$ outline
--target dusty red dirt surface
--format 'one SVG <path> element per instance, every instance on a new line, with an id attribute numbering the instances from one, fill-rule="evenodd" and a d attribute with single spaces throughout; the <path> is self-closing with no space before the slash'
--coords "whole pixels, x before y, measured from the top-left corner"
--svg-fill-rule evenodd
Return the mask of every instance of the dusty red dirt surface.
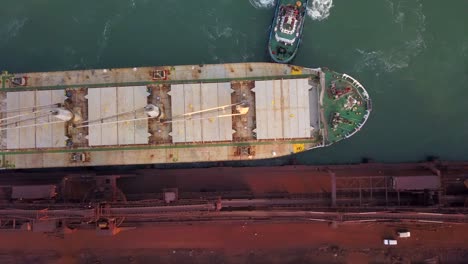
<path id="1" fill-rule="evenodd" d="M 224 263 L 232 264 L 249 263 L 456 263 L 468 263 L 468 225 L 464 224 L 443 225 L 439 224 L 368 223 L 331 225 L 322 222 L 298 223 L 257 223 L 245 222 L 223 223 L 210 223 L 153 225 L 122 232 L 114 237 L 97 236 L 94 230 L 81 230 L 63 238 L 39 233 L 17 232 L 0 232 L 0 263 L 113 263 Z M 240 192 L 247 191 L 259 196 L 270 193 L 304 194 L 330 191 L 331 179 L 326 166 L 315 167 L 305 166 L 285 166 L 280 167 L 232 168 L 225 167 L 202 169 L 180 169 L 166 170 L 141 169 L 131 172 L 137 177 L 119 179 L 119 186 L 127 193 L 133 194 L 161 192 L 163 188 L 177 187 L 180 192 Z M 389 175 L 427 175 L 432 173 L 418 165 L 410 165 L 386 166 L 379 164 L 349 166 L 333 166 L 333 170 L 337 177 Z M 396 229 L 407 228 L 411 231 L 411 237 L 406 239 L 398 239 L 398 245 L 391 247 L 383 246 L 383 238 L 396 237 Z M 460 165 L 460 171 L 454 172 L 454 179 L 465 174 L 467 167 Z"/>
<path id="2" fill-rule="evenodd" d="M 439 261 L 425 263 L 465 263 L 468 258 L 468 230 L 466 225 L 412 224 L 395 223 L 391 224 L 375 223 L 345 224 L 334 226 L 324 223 L 256 223 L 239 222 L 235 223 L 206 223 L 194 225 L 181 224 L 149 226 L 122 232 L 113 237 L 98 236 L 91 230 L 81 230 L 62 238 L 36 233 L 24 233 L 3 232 L 0 237 L 0 263 L 234 263 L 390 263 L 422 263 L 426 260 Z M 393 247 L 384 246 L 381 240 L 385 237 L 395 237 L 396 229 L 407 228 L 411 231 L 411 238 L 398 239 L 398 245 Z"/>

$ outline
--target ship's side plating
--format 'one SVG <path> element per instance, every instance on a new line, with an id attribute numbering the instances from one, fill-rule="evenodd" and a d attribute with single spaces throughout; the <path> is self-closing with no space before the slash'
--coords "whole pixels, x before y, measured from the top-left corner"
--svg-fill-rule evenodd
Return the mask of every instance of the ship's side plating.
<path id="1" fill-rule="evenodd" d="M 261 63 L 242 63 L 236 64 L 173 66 L 15 74 L 2 73 L 0 99 L 1 105 L 1 167 L 6 168 L 28 168 L 94 166 L 186 162 L 262 159 L 282 156 L 333 143 L 326 135 L 330 125 L 324 116 L 330 112 L 328 107 L 335 104 L 333 100 L 325 101 L 321 100 L 328 89 L 326 79 L 330 77 L 320 69 L 312 69 L 281 64 Z"/>

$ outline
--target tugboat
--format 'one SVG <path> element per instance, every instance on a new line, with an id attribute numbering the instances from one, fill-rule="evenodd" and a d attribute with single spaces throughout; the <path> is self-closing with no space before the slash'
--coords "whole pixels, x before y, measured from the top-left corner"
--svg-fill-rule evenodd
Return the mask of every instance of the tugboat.
<path id="1" fill-rule="evenodd" d="M 288 63 L 295 57 L 301 40 L 306 11 L 308 0 L 278 0 L 277 6 L 271 28 L 268 47 L 270 56 L 272 60 L 278 63 Z"/>

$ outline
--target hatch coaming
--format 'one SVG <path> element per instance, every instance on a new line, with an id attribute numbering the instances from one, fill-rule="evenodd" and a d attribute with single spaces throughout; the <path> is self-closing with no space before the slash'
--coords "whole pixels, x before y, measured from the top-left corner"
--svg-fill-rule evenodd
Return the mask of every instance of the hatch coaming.
<path id="1" fill-rule="evenodd" d="M 311 138 L 314 130 L 319 128 L 311 126 L 311 114 L 318 115 L 316 109 L 310 109 L 309 90 L 313 88 L 309 83 L 309 79 L 285 79 L 281 80 L 257 81 L 254 90 L 256 94 L 256 122 L 257 126 L 255 130 L 258 139 L 283 139 L 306 138 Z"/>
<path id="2" fill-rule="evenodd" d="M 116 162 L 107 160 L 105 156 L 96 153 L 108 152 L 109 156 L 130 151 L 140 153 L 153 153 L 166 152 L 171 149 L 196 151 L 211 147 L 225 149 L 231 154 L 228 159 L 253 159 L 285 155 L 314 146 L 314 141 L 309 130 L 308 135 L 288 136 L 281 134 L 259 139 L 258 133 L 266 134 L 257 125 L 262 122 L 257 117 L 258 110 L 256 98 L 260 83 L 265 93 L 273 83 L 289 83 L 288 80 L 274 80 L 270 81 L 234 81 L 230 83 L 191 84 L 185 85 L 170 85 L 165 95 L 167 100 L 161 100 L 161 87 L 156 86 L 114 87 L 67 90 L 68 99 L 62 100 L 62 104 L 67 105 L 77 118 L 72 121 L 62 123 L 62 145 L 38 148 L 37 146 L 27 146 L 21 149 L 15 147 L 5 150 L 4 154 L 20 155 L 23 153 L 29 158 L 22 160 L 13 159 L 14 166 L 24 167 L 35 166 L 44 166 L 50 162 L 39 157 L 60 156 L 56 164 L 65 163 L 69 166 L 98 165 L 110 165 Z M 156 93 L 162 113 L 161 119 L 153 119 L 147 116 L 141 118 L 146 103 L 153 101 Z M 290 112 L 291 106 L 282 106 L 283 98 L 277 98 L 279 108 L 274 110 L 282 116 L 297 119 L 302 115 L 293 116 Z M 198 159 L 200 155 L 193 155 L 191 160 L 184 159 L 184 161 L 199 161 L 218 160 L 221 156 Z M 240 104 L 253 108 L 243 114 L 236 114 Z M 205 112 L 192 114 L 188 111 L 198 112 L 203 111 L 202 107 L 206 109 L 219 108 L 216 112 L 209 112 L 204 116 Z M 182 106 L 181 114 L 170 105 L 164 105 L 163 101 Z M 184 129 L 183 138 L 179 135 L 174 138 L 174 129 Z M 307 83 L 307 79 L 293 79 L 292 83 Z M 164 126 L 169 125 L 167 130 L 154 130 L 154 126 Z M 157 141 L 151 140 L 155 134 L 167 140 Z M 41 128 L 50 124 L 37 122 L 35 128 Z M 45 90 L 40 93 L 56 92 L 64 94 L 62 90 Z M 9 92 L 7 94 L 33 93 L 37 91 Z M 272 151 L 266 154 L 261 150 L 271 146 Z M 196 105 L 193 98 L 206 98 Z M 217 100 L 210 100 L 211 95 L 218 92 Z M 309 99 L 298 92 L 293 101 L 301 97 Z M 187 90 L 185 94 L 176 94 L 176 90 Z M 293 144 L 299 144 L 303 147 L 294 150 Z M 198 131 L 194 125 L 195 119 L 199 121 Z M 275 127 L 276 131 L 282 131 L 280 123 Z M 16 123 L 20 128 L 13 128 L 21 131 L 21 120 Z M 188 116 L 177 121 L 176 116 Z M 149 120 L 155 120 L 153 126 L 149 126 Z M 173 157 L 174 162 L 179 162 L 179 158 Z M 201 92 L 198 96 L 194 96 L 197 90 Z M 80 102 L 73 106 L 72 102 Z M 78 107 L 84 105 L 84 110 Z M 164 109 L 172 110 L 167 113 Z M 87 112 L 86 116 L 79 115 Z M 174 125 L 184 123 L 183 126 Z M 281 89 L 281 84 L 276 89 Z M 275 88 L 270 92 L 275 93 Z M 204 89 L 207 93 L 203 94 Z M 308 123 L 307 119 L 303 122 Z"/>
<path id="3" fill-rule="evenodd" d="M 158 116 L 159 126 L 172 125 L 169 135 L 172 139 L 171 143 L 209 142 L 220 141 L 232 141 L 237 129 L 251 131 L 243 136 L 237 135 L 236 140 L 241 141 L 256 139 L 306 138 L 311 134 L 307 127 L 310 122 L 307 90 L 309 86 L 296 87 L 296 83 L 307 84 L 308 79 L 289 80 L 251 81 L 252 86 L 244 91 L 242 83 L 219 83 L 172 85 L 166 94 L 170 99 L 170 105 L 166 105 L 162 102 L 154 102 L 163 112 Z M 90 88 L 79 94 L 80 90 L 69 90 L 67 99 L 61 90 L 7 92 L 7 109 L 17 106 L 18 98 L 22 98 L 30 106 L 13 121 L 3 124 L 9 140 L 6 149 L 27 149 L 65 147 L 65 141 L 68 147 L 86 147 L 81 140 L 74 146 L 75 136 L 79 133 L 88 140 L 87 147 L 104 146 L 149 144 L 149 137 L 153 134 L 162 134 L 162 130 L 155 131 L 147 125 L 151 117 L 145 114 L 145 109 L 151 99 L 147 89 L 153 90 L 153 87 L 137 86 L 133 87 L 120 87 Z M 37 103 L 34 98 L 36 94 L 62 94 L 63 98 L 58 101 L 57 105 L 65 105 L 74 115 L 73 120 L 67 122 L 56 119 L 50 114 L 44 116 L 36 111 Z M 57 123 L 61 123 L 61 130 L 54 133 L 62 136 L 60 144 L 36 145 L 33 137 L 45 128 L 49 128 Z M 269 133 L 267 127 L 256 127 L 267 122 L 269 118 L 278 119 Z M 306 124 L 300 133 L 297 128 L 298 124 Z M 232 121 L 235 115 L 240 117 L 236 124 Z M 81 102 L 77 105 L 73 105 L 71 97 L 75 97 L 73 102 Z M 283 130 L 283 118 L 288 127 Z M 239 106 L 247 109 L 242 114 Z M 256 113 L 247 115 L 251 110 Z M 169 107 L 172 112 L 165 112 Z M 259 112 L 263 118 L 258 119 Z M 253 93 L 261 93 L 254 97 Z M 24 142 L 31 137 L 31 141 Z M 38 139 L 38 143 L 45 144 Z M 292 119 L 294 124 L 290 125 Z"/>
<path id="4" fill-rule="evenodd" d="M 148 104 L 148 98 L 149 94 L 146 86 L 130 86 L 128 87 L 89 88 L 85 98 L 87 99 L 88 119 L 72 123 L 70 129 L 73 130 L 79 128 L 88 127 L 88 135 L 86 136 L 89 146 L 124 145 L 149 144 L 148 121 L 150 118 L 145 112 L 145 108 Z"/>
<path id="5" fill-rule="evenodd" d="M 169 94 L 171 98 L 172 112 L 171 120 L 172 126 L 171 136 L 173 143 L 198 142 L 232 141 L 233 137 L 232 122 L 232 116 L 237 112 L 232 108 L 241 102 L 231 102 L 231 95 L 232 91 L 230 83 L 209 83 L 205 84 L 195 83 L 191 84 L 184 84 L 172 85 Z"/>
<path id="6" fill-rule="evenodd" d="M 43 91 L 31 91 L 13 92 L 5 93 L 2 105 L 1 126 L 3 146 L 4 149 L 32 149 L 55 148 L 63 148 L 67 139 L 65 132 L 65 128 L 66 121 L 57 118 L 54 111 L 60 108 L 64 105 L 65 97 L 64 91 L 56 90 L 47 90 Z M 37 123 L 46 123 L 46 126 L 36 126 Z"/>

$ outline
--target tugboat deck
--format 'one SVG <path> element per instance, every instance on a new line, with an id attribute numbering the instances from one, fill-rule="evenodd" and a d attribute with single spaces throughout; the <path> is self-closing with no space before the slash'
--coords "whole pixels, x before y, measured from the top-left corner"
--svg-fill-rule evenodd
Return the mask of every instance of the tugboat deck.
<path id="1" fill-rule="evenodd" d="M 302 38 L 302 34 L 308 1 L 309 0 L 277 0 L 275 13 L 271 27 L 268 46 L 269 55 L 274 62 L 281 63 L 288 63 L 292 61 L 296 55 Z"/>

